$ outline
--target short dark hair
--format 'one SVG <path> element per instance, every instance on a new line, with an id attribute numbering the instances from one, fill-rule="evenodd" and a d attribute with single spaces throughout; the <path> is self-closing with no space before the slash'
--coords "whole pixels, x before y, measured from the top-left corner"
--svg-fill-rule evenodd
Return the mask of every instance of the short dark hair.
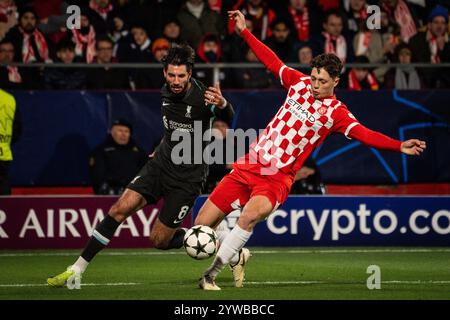
<path id="1" fill-rule="evenodd" d="M 168 53 L 162 60 L 163 66 L 166 71 L 169 64 L 178 66 L 182 65 L 186 65 L 186 70 L 191 71 L 194 65 L 195 57 L 195 51 L 189 45 L 185 44 L 177 45 L 179 44 L 173 44 Z"/>
<path id="2" fill-rule="evenodd" d="M 323 23 L 328 23 L 329 18 L 332 16 L 336 16 L 342 20 L 344 20 L 342 15 L 339 10 L 333 9 L 331 9 L 326 11 L 324 16 Z"/>
<path id="3" fill-rule="evenodd" d="M 315 68 L 319 69 L 323 68 L 329 73 L 330 77 L 334 79 L 340 75 L 342 71 L 343 65 L 340 59 L 334 54 L 327 53 L 323 53 L 315 57 L 311 62 L 311 68 Z"/>
<path id="4" fill-rule="evenodd" d="M 284 24 L 289 30 L 291 29 L 291 25 L 289 23 L 285 18 L 281 17 L 278 17 L 274 19 L 274 20 L 270 25 L 271 30 L 275 29 L 276 26 L 280 24 Z"/>
<path id="5" fill-rule="evenodd" d="M 363 55 L 359 55 L 355 57 L 353 63 L 360 64 L 368 64 L 370 62 L 367 56 Z M 369 70 L 369 68 L 364 66 L 360 66 L 362 67 L 356 67 L 353 69 L 365 70 Z"/>
<path id="6" fill-rule="evenodd" d="M 105 35 L 99 35 L 101 36 L 97 37 L 96 42 L 96 47 L 98 50 L 98 46 L 100 42 L 107 42 L 113 46 L 114 46 L 114 43 L 109 36 Z"/>
<path id="7" fill-rule="evenodd" d="M 63 39 L 65 40 L 60 41 L 57 46 L 57 52 L 67 50 L 71 51 L 75 51 L 75 45 L 72 41 L 68 39 Z"/>

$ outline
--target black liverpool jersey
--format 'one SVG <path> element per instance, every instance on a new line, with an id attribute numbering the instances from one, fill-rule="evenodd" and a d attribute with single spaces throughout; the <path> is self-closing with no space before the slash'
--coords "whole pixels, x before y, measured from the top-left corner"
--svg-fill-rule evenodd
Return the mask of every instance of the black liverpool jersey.
<path id="1" fill-rule="evenodd" d="M 209 142 L 208 135 L 204 133 L 211 128 L 212 120 L 217 117 L 230 124 L 234 113 L 232 105 L 228 102 L 224 109 L 220 109 L 213 105 L 205 105 L 204 95 L 207 88 L 204 84 L 191 77 L 191 85 L 185 94 L 173 94 L 166 83 L 161 90 L 161 110 L 164 129 L 164 137 L 161 143 L 157 148 L 155 152 L 154 159 L 166 174 L 174 178 L 182 181 L 197 182 L 205 181 L 208 173 L 208 167 L 203 158 L 203 151 Z"/>

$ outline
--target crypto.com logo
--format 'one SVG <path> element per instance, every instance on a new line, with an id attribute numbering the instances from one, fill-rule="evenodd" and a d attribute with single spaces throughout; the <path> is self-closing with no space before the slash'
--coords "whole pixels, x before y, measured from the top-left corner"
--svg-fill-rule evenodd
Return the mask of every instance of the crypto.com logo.
<path id="1" fill-rule="evenodd" d="M 379 6 L 377 5 L 369 5 L 367 8 L 368 17 L 366 23 L 368 30 L 377 30 L 381 29 L 381 10 Z"/>
<path id="2" fill-rule="evenodd" d="M 69 16 L 67 19 L 66 24 L 67 29 L 72 30 L 81 28 L 81 19 L 80 21 L 81 14 L 81 10 L 79 6 L 75 5 L 71 5 L 67 7 L 66 12 Z"/>

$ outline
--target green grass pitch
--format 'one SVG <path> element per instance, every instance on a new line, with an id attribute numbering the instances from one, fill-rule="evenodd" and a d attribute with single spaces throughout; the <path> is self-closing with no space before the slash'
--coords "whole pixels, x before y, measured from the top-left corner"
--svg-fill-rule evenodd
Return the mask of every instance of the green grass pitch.
<path id="1" fill-rule="evenodd" d="M 217 279 L 217 283 L 223 290 L 218 292 L 206 292 L 197 288 L 197 279 L 212 260 L 197 261 L 187 256 L 183 250 L 167 251 L 159 251 L 154 249 L 140 250 L 133 249 L 125 250 L 108 249 L 95 258 L 83 276 L 81 290 L 56 289 L 47 287 L 44 282 L 48 276 L 61 272 L 78 257 L 79 251 L 70 250 L 0 251 L 0 299 L 149 299 L 154 300 L 165 299 L 187 300 L 205 299 L 236 300 L 247 299 L 280 299 L 284 300 L 317 299 L 450 299 L 450 248 L 389 248 L 383 247 L 359 248 L 251 248 L 253 255 L 247 266 L 246 284 L 244 288 L 234 288 L 229 268 L 224 269 Z M 368 276 L 367 269 L 369 265 L 378 265 L 381 270 L 381 289 L 369 290 L 366 284 Z"/>

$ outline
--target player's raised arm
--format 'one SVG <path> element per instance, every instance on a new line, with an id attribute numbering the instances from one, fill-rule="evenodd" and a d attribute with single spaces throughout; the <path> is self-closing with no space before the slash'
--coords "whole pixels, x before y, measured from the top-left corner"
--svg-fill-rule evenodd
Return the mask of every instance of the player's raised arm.
<path id="1" fill-rule="evenodd" d="M 256 56 L 276 77 L 280 79 L 282 83 L 285 87 L 289 87 L 291 80 L 297 79 L 305 75 L 298 71 L 287 67 L 272 50 L 254 36 L 246 27 L 244 14 L 237 10 L 235 11 L 229 11 L 228 15 L 230 19 L 234 19 L 235 23 L 235 31 L 244 39 Z M 284 72 L 285 69 L 290 70 L 290 72 Z"/>

